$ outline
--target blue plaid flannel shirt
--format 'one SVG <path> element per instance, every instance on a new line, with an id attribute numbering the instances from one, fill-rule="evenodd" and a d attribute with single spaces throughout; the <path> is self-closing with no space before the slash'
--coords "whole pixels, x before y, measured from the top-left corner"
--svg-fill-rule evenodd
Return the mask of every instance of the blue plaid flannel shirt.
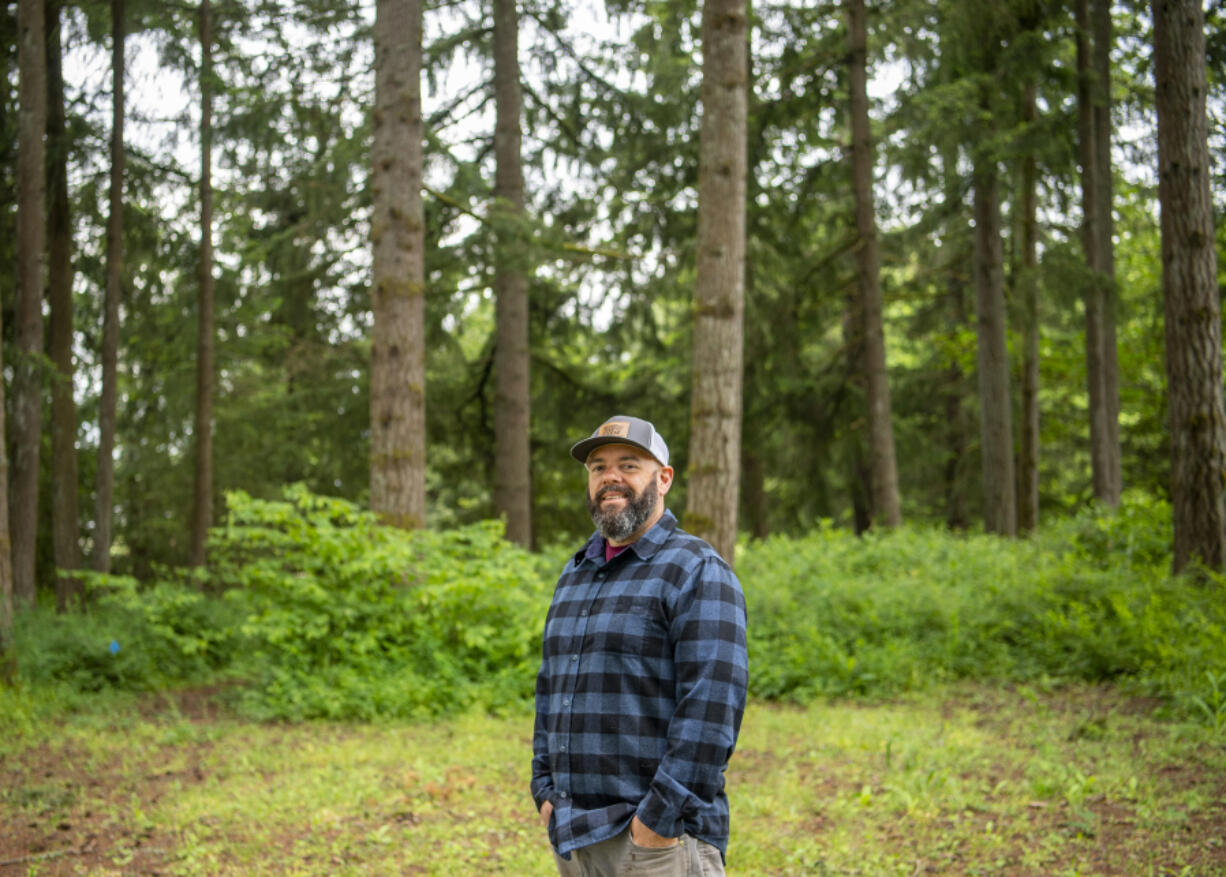
<path id="1" fill-rule="evenodd" d="M 538 809 L 548 799 L 554 808 L 549 827 L 550 841 L 562 856 L 620 834 L 635 815 L 655 832 L 671 838 L 686 833 L 727 851 L 729 814 L 723 772 L 734 749 L 744 709 L 748 678 L 745 602 L 740 585 L 732 570 L 707 543 L 681 530 L 671 512 L 666 511 L 659 523 L 606 564 L 603 538 L 597 534 L 565 565 L 545 622 L 542 663 L 537 682 L 531 792 Z"/>

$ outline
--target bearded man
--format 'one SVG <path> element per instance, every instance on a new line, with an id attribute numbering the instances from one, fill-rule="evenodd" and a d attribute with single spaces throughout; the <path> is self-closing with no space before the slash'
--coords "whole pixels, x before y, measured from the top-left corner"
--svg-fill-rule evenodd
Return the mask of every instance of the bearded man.
<path id="1" fill-rule="evenodd" d="M 748 676 L 745 605 L 741 586 L 727 563 L 706 542 L 682 530 L 663 502 L 674 480 L 667 445 L 648 420 L 616 415 L 571 448 L 571 455 L 588 469 L 587 504 L 597 531 L 567 563 L 559 579 L 545 623 L 542 665 L 537 679 L 531 791 L 562 877 L 598 877 L 723 875 L 729 832 L 729 808 L 724 789 L 724 771 L 735 746 L 745 704 Z"/>

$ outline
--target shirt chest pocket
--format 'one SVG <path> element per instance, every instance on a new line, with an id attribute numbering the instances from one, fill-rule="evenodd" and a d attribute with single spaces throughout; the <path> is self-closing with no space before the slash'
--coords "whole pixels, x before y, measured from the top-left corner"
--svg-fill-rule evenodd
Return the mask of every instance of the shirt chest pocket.
<path id="1" fill-rule="evenodd" d="M 615 655 L 658 657 L 665 655 L 668 645 L 667 621 L 659 600 L 654 597 L 635 597 L 622 595 L 599 600 L 593 608 L 584 640 L 585 651 Z"/>

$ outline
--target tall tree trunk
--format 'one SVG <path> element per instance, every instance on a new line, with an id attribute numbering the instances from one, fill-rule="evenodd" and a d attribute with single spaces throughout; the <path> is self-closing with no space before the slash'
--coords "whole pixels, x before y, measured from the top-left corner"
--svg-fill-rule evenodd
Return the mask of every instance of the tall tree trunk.
<path id="1" fill-rule="evenodd" d="M 9 532 L 8 475 L 8 456 L 4 438 L 4 383 L 0 379 L 0 683 L 10 684 L 16 675 L 15 657 L 13 652 L 14 610 L 11 543 L 6 537 Z"/>
<path id="2" fill-rule="evenodd" d="M 948 528 L 962 530 L 970 526 L 966 469 L 966 455 L 971 444 L 974 429 L 968 409 L 967 376 L 956 357 L 952 357 L 944 370 L 942 399 L 945 419 L 945 456 L 944 477 L 945 518 Z M 972 261 L 965 240 L 967 226 L 963 208 L 962 179 L 959 172 L 957 149 L 948 147 L 942 150 L 943 204 L 947 217 L 941 251 L 947 253 L 942 266 L 946 278 L 944 304 L 947 309 L 949 334 L 960 332 L 971 323 L 967 303 L 968 277 L 967 265 Z"/>
<path id="3" fill-rule="evenodd" d="M 769 500 L 766 483 L 767 467 L 763 452 L 768 442 L 769 429 L 767 409 L 771 401 L 764 398 L 769 393 L 755 394 L 764 378 L 761 366 L 771 327 L 764 333 L 759 325 L 756 332 L 747 332 L 744 341 L 744 361 L 742 397 L 750 400 L 749 410 L 742 408 L 741 479 L 741 526 L 755 540 L 764 540 L 770 536 Z M 746 217 L 747 249 L 755 217 L 752 209 L 762 188 L 753 171 L 769 149 L 761 127 L 747 132 Z M 761 100 L 756 90 L 757 80 L 752 52 L 752 37 L 747 27 L 747 120 L 760 119 Z M 745 319 L 747 328 L 756 326 L 752 308 L 755 301 L 756 277 L 752 258 L 747 254 L 744 270 Z M 752 16 L 752 3 L 747 2 L 747 10 Z"/>
<path id="4" fill-rule="evenodd" d="M 1077 31 L 1078 105 L 1079 157 L 1081 166 L 1083 217 L 1082 240 L 1089 276 L 1084 296 L 1086 363 L 1089 407 L 1092 480 L 1095 497 L 1108 505 L 1118 505 L 1121 489 L 1118 419 L 1118 371 L 1115 343 L 1113 281 L 1109 97 L 1109 81 L 1095 69 L 1100 54 L 1106 59 L 1110 46 L 1096 46 L 1095 22 L 1091 20 L 1090 0 L 1074 0 Z M 1106 39 L 1110 38 L 1109 16 Z"/>
<path id="5" fill-rule="evenodd" d="M 1094 34 L 1093 64 L 1095 172 L 1098 178 L 1094 191 L 1096 199 L 1096 263 L 1101 293 L 1101 382 L 1105 413 L 1105 462 L 1103 500 L 1108 506 L 1119 506 L 1122 494 L 1122 454 L 1119 421 L 1119 375 L 1116 321 L 1116 295 L 1113 215 L 1114 191 L 1111 149 L 1113 128 L 1111 118 L 1111 74 L 1110 53 L 1113 42 L 1111 10 L 1112 0 L 1094 0 L 1092 13 Z"/>
<path id="6" fill-rule="evenodd" d="M 1021 381 L 1021 426 L 1018 481 L 1018 529 L 1023 532 L 1032 532 L 1039 524 L 1039 450 L 1040 428 L 1039 387 L 1039 282 L 1037 264 L 1038 225 L 1037 218 L 1037 161 L 1031 149 L 1023 156 L 1021 166 L 1021 268 L 1019 282 L 1023 329 L 1023 363 Z M 1036 87 L 1029 83 L 1023 93 L 1023 123 L 1031 127 L 1037 119 Z"/>
<path id="7" fill-rule="evenodd" d="M 119 303 L 122 295 L 123 247 L 123 186 L 126 155 L 124 147 L 125 10 L 123 0 L 112 0 L 112 125 L 110 147 L 109 215 L 107 229 L 106 271 L 101 358 L 102 368 L 102 384 L 99 405 L 99 442 L 96 481 L 95 512 L 96 517 L 91 567 L 98 572 L 110 572 L 114 483 L 114 449 L 116 428 Z"/>
<path id="8" fill-rule="evenodd" d="M 372 158 L 372 293 L 373 327 L 371 377 L 371 508 L 386 522 L 405 529 L 425 526 L 425 495 L 424 216 L 421 190 L 423 165 L 423 126 L 420 83 L 422 28 L 422 0 L 377 0 L 374 32 L 376 88 Z"/>
<path id="9" fill-rule="evenodd" d="M 8 490 L 9 484 L 8 454 L 5 427 L 5 402 L 4 381 L 0 378 L 0 682 L 10 684 L 16 674 L 15 660 L 12 647 L 14 626 L 13 621 L 14 611 L 11 543 L 10 539 Z M 3 373 L 2 350 L 0 346 L 0 377 Z M 3 335 L 2 319 L 0 320 L 0 339 Z"/>
<path id="10" fill-rule="evenodd" d="M 55 0 L 46 8 L 48 103 L 48 186 L 50 191 L 48 221 L 48 296 L 50 308 L 50 356 L 54 369 L 51 388 L 52 402 L 51 444 L 52 454 L 52 520 L 57 606 L 61 613 L 80 598 L 80 580 L 70 573 L 79 567 L 76 435 L 76 417 L 74 397 L 72 267 L 72 240 L 67 183 L 67 141 L 65 121 L 60 23 L 61 1 Z"/>
<path id="11" fill-rule="evenodd" d="M 5 425 L 5 395 L 4 380 L 0 377 L 0 682 L 10 683 L 16 675 L 15 659 L 12 646 L 14 606 L 13 597 L 12 557 L 9 521 L 9 459 Z M 9 56 L 0 61 L 0 125 L 8 121 L 5 109 L 11 100 Z M 0 376 L 3 375 L 2 348 L 0 343 Z M 2 318 L 0 319 L 0 340 L 3 336 Z M 7 186 L 3 195 L 10 196 Z M 10 14 L 6 9 L 5 16 Z"/>
<path id="12" fill-rule="evenodd" d="M 1008 536 L 1016 535 L 1017 527 L 1008 352 L 1006 338 L 1007 323 L 1003 284 L 1001 226 L 997 169 L 993 160 L 981 156 L 976 159 L 974 175 L 975 256 L 977 333 L 985 528 L 990 532 Z"/>
<path id="13" fill-rule="evenodd" d="M 862 326 L 865 381 L 869 436 L 869 466 L 874 520 L 888 527 L 901 525 L 901 512 L 884 336 L 878 250 L 873 197 L 873 161 L 867 91 L 867 26 L 864 0 L 851 0 L 847 3 L 850 40 L 850 65 L 849 78 L 852 145 L 852 169 L 858 242 L 856 250 L 859 299 L 857 310 Z"/>
<path id="14" fill-rule="evenodd" d="M 852 508 L 853 533 L 860 536 L 871 527 L 874 515 L 871 472 L 867 462 L 861 432 L 857 429 L 851 429 L 843 437 L 842 467 Z M 842 321 L 844 360 L 844 386 L 853 390 L 852 396 L 856 399 L 867 398 L 866 388 L 867 376 L 862 366 L 865 361 L 864 321 L 858 291 L 848 289 Z M 856 410 L 853 416 L 855 420 L 868 418 Z"/>
<path id="15" fill-rule="evenodd" d="M 212 237 L 213 197 L 211 174 L 213 68 L 212 10 L 210 0 L 202 0 L 200 7 L 201 83 L 201 175 L 200 180 L 201 236 L 199 262 L 197 357 L 195 424 L 194 498 L 189 562 L 194 566 L 203 566 L 206 561 L 207 534 L 212 514 L 212 446 L 215 330 L 214 319 L 213 241 Z"/>
<path id="16" fill-rule="evenodd" d="M 1167 373 L 1172 461 L 1171 489 L 1174 524 L 1173 568 L 1177 572 L 1196 562 L 1220 573 L 1226 563 L 1226 415 L 1223 401 L 1220 309 L 1210 186 L 1212 169 L 1209 155 L 1206 104 L 1207 82 L 1203 9 L 1200 0 L 1153 0 L 1154 58 L 1158 128 L 1158 152 Z"/>
<path id="17" fill-rule="evenodd" d="M 966 375 L 956 360 L 948 365 L 944 374 L 943 411 L 946 423 L 945 434 L 944 498 L 946 527 L 956 530 L 964 530 L 970 527 L 966 470 L 966 459 L 973 432 L 973 427 L 966 402 Z M 950 311 L 951 327 L 963 327 L 969 323 L 965 299 L 965 285 L 961 276 L 952 274 L 947 284 L 947 303 Z"/>
<path id="18" fill-rule="evenodd" d="M 17 353 L 13 363 L 13 434 L 14 447 L 10 530 L 12 553 L 13 593 L 18 604 L 33 605 L 36 592 L 35 568 L 39 461 L 41 434 L 41 360 L 43 353 L 42 299 L 43 291 L 45 228 L 44 222 L 46 101 L 47 95 L 44 3 L 40 0 L 20 0 L 18 8 L 19 105 L 17 275 L 15 318 Z"/>
<path id="19" fill-rule="evenodd" d="M 16 674 L 15 659 L 13 654 L 14 610 L 11 547 L 10 541 L 3 536 L 9 532 L 8 495 L 8 457 L 4 439 L 4 398 L 3 381 L 0 381 L 0 529 L 0 596 L 0 683 L 11 683 Z"/>
<path id="20" fill-rule="evenodd" d="M 494 512 L 505 517 L 508 540 L 528 548 L 532 541 L 531 451 L 530 444 L 530 357 L 528 279 L 525 273 L 524 239 L 520 231 L 524 214 L 524 187 L 521 156 L 521 120 L 522 100 L 518 54 L 518 21 L 515 0 L 494 0 L 494 51 L 497 116 L 494 147 L 496 160 L 495 203 L 497 246 L 495 281 L 496 307 L 495 481 Z"/>
<path id="21" fill-rule="evenodd" d="M 944 479 L 944 512 L 946 526 L 953 530 L 966 530 L 970 525 L 964 471 L 971 429 L 961 388 L 965 377 L 960 367 L 954 363 L 945 372 L 946 390 L 943 395 L 944 413 L 946 420 L 946 455 L 943 473 Z"/>
<path id="22" fill-rule="evenodd" d="M 708 540 L 729 563 L 734 563 L 741 454 L 741 437 L 747 140 L 748 20 L 745 0 L 704 0 L 701 30 L 703 58 L 701 95 L 702 119 L 700 142 L 693 374 L 691 405 L 690 475 L 685 522 L 688 530 Z"/>

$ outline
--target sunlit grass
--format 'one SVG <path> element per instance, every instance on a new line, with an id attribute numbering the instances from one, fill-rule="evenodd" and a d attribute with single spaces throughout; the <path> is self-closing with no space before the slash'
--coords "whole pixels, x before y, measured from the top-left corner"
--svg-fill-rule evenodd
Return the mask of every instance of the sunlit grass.
<path id="1" fill-rule="evenodd" d="M 727 771 L 734 826 L 727 869 L 739 875 L 862 874 L 1226 874 L 1226 740 L 1210 728 L 1155 720 L 1144 705 L 1103 687 L 1046 692 L 976 686 L 881 703 L 822 703 L 805 708 L 753 704 L 746 715 L 738 753 Z M 0 823 L 24 827 L 15 839 L 0 840 L 0 874 L 302 874 L 549 875 L 550 855 L 527 792 L 531 717 L 468 715 L 440 723 L 263 725 L 229 719 L 201 721 L 132 703 L 105 718 L 88 710 L 9 735 L 0 772 Z"/>

